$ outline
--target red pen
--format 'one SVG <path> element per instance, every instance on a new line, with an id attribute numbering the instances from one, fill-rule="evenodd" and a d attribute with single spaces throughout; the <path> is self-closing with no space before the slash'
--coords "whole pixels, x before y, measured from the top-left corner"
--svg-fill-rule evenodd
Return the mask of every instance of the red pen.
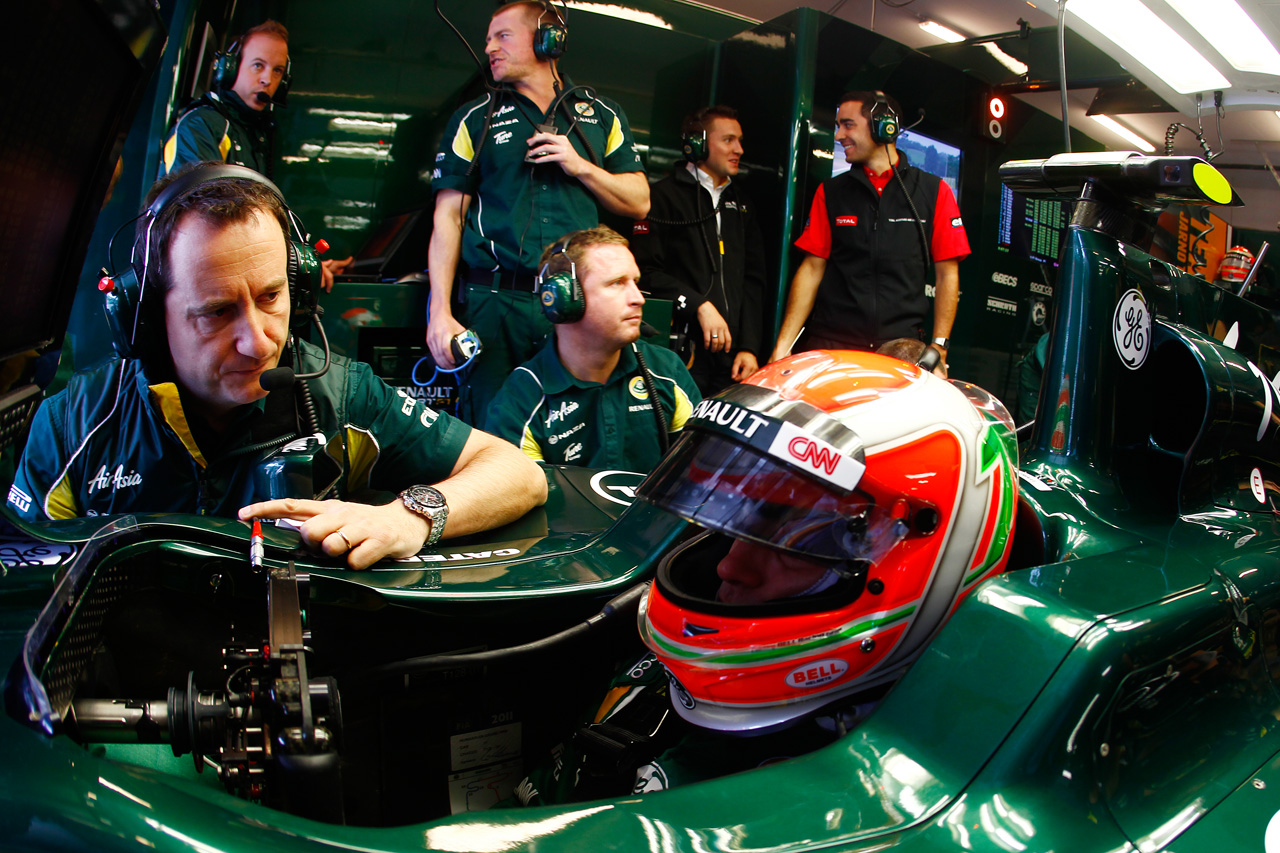
<path id="1" fill-rule="evenodd" d="M 251 567 L 257 570 L 263 569 L 264 543 L 260 519 L 254 518 L 252 524 L 250 552 L 249 555 Z"/>

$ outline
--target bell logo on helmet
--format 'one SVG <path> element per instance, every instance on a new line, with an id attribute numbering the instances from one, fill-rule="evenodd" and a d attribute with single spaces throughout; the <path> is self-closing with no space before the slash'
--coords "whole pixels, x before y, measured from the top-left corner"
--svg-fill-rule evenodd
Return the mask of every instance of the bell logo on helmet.
<path id="1" fill-rule="evenodd" d="M 817 687 L 831 683 L 843 675 L 848 671 L 848 665 L 843 659 L 827 659 L 791 671 L 786 677 L 787 684 L 792 687 L 805 688 Z"/>

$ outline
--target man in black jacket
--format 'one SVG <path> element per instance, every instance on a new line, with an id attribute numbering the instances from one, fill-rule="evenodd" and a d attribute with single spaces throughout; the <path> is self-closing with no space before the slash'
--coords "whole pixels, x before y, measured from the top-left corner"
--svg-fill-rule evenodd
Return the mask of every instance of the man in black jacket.
<path id="1" fill-rule="evenodd" d="M 732 177 L 738 174 L 742 153 L 742 128 L 732 107 L 709 106 L 685 118 L 683 130 L 686 163 L 651 188 L 651 213 L 633 226 L 632 249 L 642 272 L 641 285 L 656 297 L 673 300 L 675 327 L 689 336 L 693 357 L 689 370 L 703 395 L 710 395 L 750 376 L 757 368 L 762 345 L 764 269 L 763 244 L 753 205 Z"/>

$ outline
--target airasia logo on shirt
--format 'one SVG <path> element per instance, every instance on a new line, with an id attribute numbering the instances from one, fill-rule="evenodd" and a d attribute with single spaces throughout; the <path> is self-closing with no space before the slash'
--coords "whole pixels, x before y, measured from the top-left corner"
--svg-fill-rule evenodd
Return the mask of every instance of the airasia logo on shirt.
<path id="1" fill-rule="evenodd" d="M 835 226 L 857 226 L 857 216 L 853 215 L 848 215 L 846 216 L 837 216 L 835 219 Z"/>

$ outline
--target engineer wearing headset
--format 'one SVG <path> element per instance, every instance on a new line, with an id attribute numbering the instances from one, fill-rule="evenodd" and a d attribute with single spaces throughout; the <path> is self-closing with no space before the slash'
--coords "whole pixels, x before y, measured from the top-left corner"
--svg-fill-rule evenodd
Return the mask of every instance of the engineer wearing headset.
<path id="1" fill-rule="evenodd" d="M 665 453 L 670 437 L 681 429 L 702 396 L 675 352 L 640 341 L 644 299 L 638 288 L 639 270 L 624 237 L 604 225 L 566 235 L 543 253 L 540 277 L 540 302 L 556 332 L 539 353 L 514 371 L 492 402 L 486 429 L 520 447 L 528 457 L 540 462 L 644 472 L 651 470 Z"/>
<path id="2" fill-rule="evenodd" d="M 649 189 L 625 114 L 617 104 L 584 86 L 576 86 L 557 71 L 557 58 L 564 52 L 567 33 L 561 11 L 550 2 L 522 0 L 501 6 L 492 17 L 484 49 L 494 84 L 483 97 L 459 107 L 446 127 L 432 178 L 436 204 L 429 250 L 430 306 L 426 339 L 435 362 L 446 369 L 456 366 L 450 342 L 466 329 L 453 312 L 454 287 L 465 287 L 466 324 L 478 334 L 483 348 L 465 380 L 461 412 L 471 424 L 484 421 L 487 404 L 513 369 L 536 353 L 551 330 L 535 300 L 535 281 L 541 249 L 562 234 L 597 224 L 600 208 L 631 219 L 643 217 L 649 207 Z"/>
<path id="3" fill-rule="evenodd" d="M 969 254 L 969 246 L 953 192 L 943 180 L 909 164 L 894 144 L 901 130 L 897 101 L 881 92 L 853 91 L 840 97 L 835 138 L 852 169 L 821 184 L 815 196 L 804 232 L 795 244 L 807 254 L 794 275 L 779 336 L 770 361 L 794 352 L 816 349 L 873 349 L 897 337 L 915 337 L 930 343 L 943 353 L 943 371 L 959 297 L 958 263 Z M 931 335 L 927 335 L 924 325 L 929 306 L 924 282 L 932 260 L 936 288 Z"/>
<path id="4" fill-rule="evenodd" d="M 160 175 L 167 175 L 187 164 L 218 160 L 251 168 L 268 177 L 273 177 L 276 124 L 273 111 L 276 106 L 285 106 L 291 82 L 287 29 L 277 21 L 269 19 L 249 29 L 225 51 L 216 54 L 212 76 L 213 88 L 180 112 L 161 148 Z M 331 259 L 321 262 L 322 285 L 326 291 L 332 289 L 334 275 L 342 272 L 353 259 L 349 257 L 342 260 Z"/>
<path id="5" fill-rule="evenodd" d="M 135 512 L 183 512 L 249 518 L 292 518 L 308 543 L 361 569 L 386 556 L 408 556 L 441 538 L 463 535 L 511 521 L 546 499 L 546 480 L 539 468 L 509 445 L 393 391 L 364 366 L 297 339 L 291 332 L 313 318 L 319 264 L 274 184 L 246 167 L 211 163 L 194 165 L 157 182 L 140 217 L 132 262 L 101 282 L 119 358 L 73 377 L 67 388 L 45 401 L 38 411 L 7 502 L 18 515 L 31 521 Z M 329 455 L 343 465 L 337 493 L 405 490 L 381 507 L 338 500 L 271 500 L 264 457 L 275 449 L 318 431 L 331 451 L 340 435 L 344 445 Z"/>
<path id="6" fill-rule="evenodd" d="M 742 129 L 735 110 L 726 106 L 708 106 L 686 117 L 682 128 L 685 162 L 651 188 L 652 204 L 648 217 L 633 224 L 632 245 L 648 293 L 674 302 L 676 326 L 688 335 L 692 356 L 689 371 L 705 396 L 749 377 L 758 367 L 758 357 L 763 356 L 763 296 L 765 277 L 763 242 L 753 204 L 733 178 L 738 175 L 743 152 Z"/>

